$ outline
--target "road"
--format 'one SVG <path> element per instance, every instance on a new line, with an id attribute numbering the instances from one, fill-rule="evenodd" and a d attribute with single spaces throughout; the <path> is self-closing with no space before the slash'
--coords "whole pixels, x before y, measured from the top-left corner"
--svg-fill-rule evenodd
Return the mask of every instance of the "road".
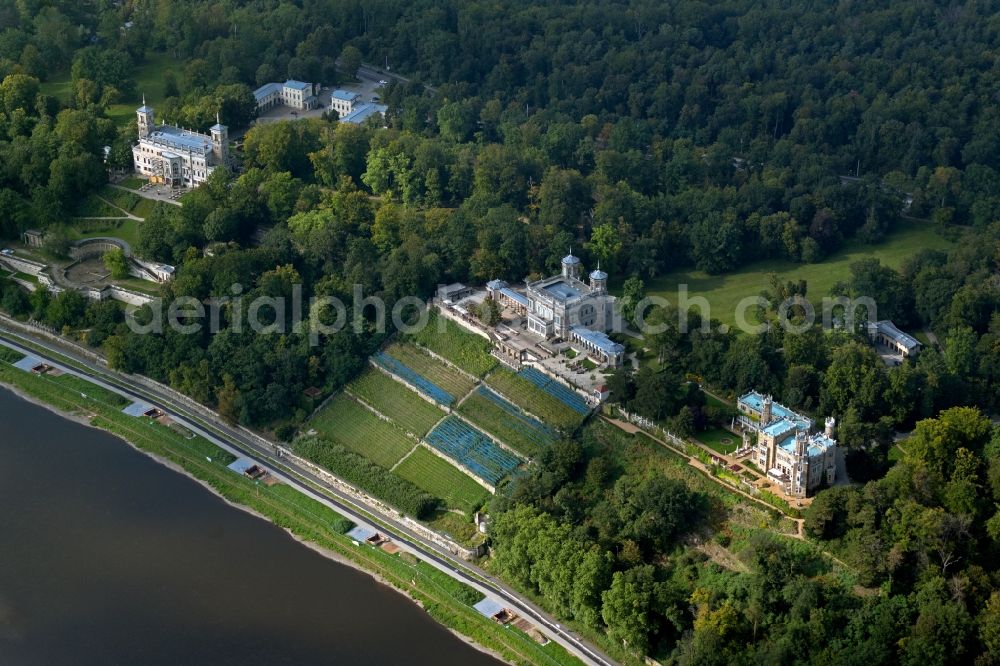
<path id="1" fill-rule="evenodd" d="M 219 420 L 210 422 L 187 408 L 167 392 L 136 385 L 117 373 L 46 340 L 24 335 L 0 324 L 0 343 L 21 353 L 39 358 L 65 372 L 76 375 L 130 400 L 146 402 L 166 412 L 172 419 L 233 455 L 249 458 L 266 467 L 281 480 L 305 495 L 331 508 L 357 524 L 377 530 L 387 535 L 402 548 L 446 574 L 495 599 L 546 630 L 546 634 L 586 664 L 609 666 L 615 662 L 594 647 L 566 631 L 551 617 L 530 601 L 525 599 L 477 566 L 454 558 L 450 553 L 412 532 L 403 524 L 331 486 L 315 475 L 283 458 L 279 459 L 249 436 Z M 26 341 L 45 349 L 46 354 L 22 345 Z M 69 366 L 58 359 L 59 355 L 86 369 Z M 367 514 L 377 515 L 380 524 L 376 524 Z M 317 493 L 309 484 L 323 489 L 323 494 Z"/>

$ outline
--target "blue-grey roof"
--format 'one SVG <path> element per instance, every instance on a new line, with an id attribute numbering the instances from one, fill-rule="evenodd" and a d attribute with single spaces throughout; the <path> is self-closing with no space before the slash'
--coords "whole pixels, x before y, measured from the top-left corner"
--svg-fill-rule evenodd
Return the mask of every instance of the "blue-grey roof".
<path id="1" fill-rule="evenodd" d="M 339 89 L 334 91 L 331 95 L 333 98 L 338 99 L 345 101 L 352 101 L 361 97 L 360 93 Z"/>
<path id="2" fill-rule="evenodd" d="M 121 410 L 124 414 L 135 417 L 141 416 L 152 409 L 152 406 L 146 403 L 139 401 L 135 401 Z"/>
<path id="3" fill-rule="evenodd" d="M 225 131 L 227 128 L 227 126 L 221 124 L 221 123 L 217 123 L 211 127 L 209 131 Z"/>
<path id="4" fill-rule="evenodd" d="M 779 403 L 772 401 L 771 408 L 772 422 L 777 421 L 785 421 L 790 422 L 797 428 L 801 430 L 807 430 L 811 428 L 813 424 L 812 419 L 793 410 Z M 743 405 L 756 412 L 762 414 L 765 397 L 758 392 L 752 391 L 738 398 L 738 404 Z M 767 423 L 761 423 L 762 427 Z"/>
<path id="5" fill-rule="evenodd" d="M 595 280 L 608 280 L 608 274 L 598 269 L 590 273 L 590 279 Z"/>
<path id="6" fill-rule="evenodd" d="M 241 475 L 256 464 L 253 460 L 245 457 L 240 457 L 226 467 L 227 468 Z"/>
<path id="7" fill-rule="evenodd" d="M 191 151 L 206 154 L 211 151 L 212 143 L 208 136 L 167 125 L 163 125 L 149 135 L 149 139 L 155 144 L 184 151 Z"/>
<path id="8" fill-rule="evenodd" d="M 14 367 L 24 371 L 29 372 L 35 367 L 43 363 L 40 359 L 29 355 L 14 363 Z"/>
<path id="9" fill-rule="evenodd" d="M 304 82 L 290 79 L 286 81 L 284 85 L 285 87 L 300 90 L 304 90 L 311 89 L 311 84 Z"/>
<path id="10" fill-rule="evenodd" d="M 562 259 L 562 264 L 573 265 L 578 264 L 582 261 L 579 258 L 571 254 L 569 254 Z"/>
<path id="11" fill-rule="evenodd" d="M 810 435 L 806 439 L 806 454 L 810 457 L 816 457 L 821 456 L 831 447 L 836 446 L 836 442 L 828 438 L 823 433 Z M 784 450 L 791 453 L 795 451 L 796 440 L 796 436 L 791 436 L 781 442 L 779 446 Z"/>
<path id="12" fill-rule="evenodd" d="M 574 327 L 571 332 L 579 338 L 588 342 L 596 347 L 603 352 L 610 354 L 619 354 L 625 351 L 624 346 L 611 340 L 605 333 L 581 327 Z"/>
<path id="13" fill-rule="evenodd" d="M 137 109 L 137 113 L 151 113 L 153 112 L 153 108 L 148 106 L 144 104 L 145 105 L 143 105 Z"/>
<path id="14" fill-rule="evenodd" d="M 796 423 L 788 419 L 782 418 L 766 426 L 763 430 L 764 433 L 770 436 L 777 437 L 784 433 L 796 430 Z"/>
<path id="15" fill-rule="evenodd" d="M 498 602 L 488 597 L 486 597 L 473 606 L 479 613 L 488 618 L 491 618 L 498 613 L 504 610 L 504 606 Z"/>
<path id="16" fill-rule="evenodd" d="M 253 94 L 258 102 L 265 97 L 281 90 L 281 84 L 274 82 L 264 84 L 264 85 L 255 90 Z"/>
<path id="17" fill-rule="evenodd" d="M 494 290 L 498 290 L 508 286 L 508 283 L 502 280 L 495 279 L 487 282 L 487 288 Z"/>
<path id="18" fill-rule="evenodd" d="M 879 333 L 886 337 L 891 339 L 905 347 L 908 351 L 920 347 L 920 342 L 913 337 L 897 328 L 891 320 L 881 320 L 873 323 L 869 323 L 869 328 L 873 328 Z"/>
<path id="19" fill-rule="evenodd" d="M 526 296 L 506 287 L 504 287 L 499 290 L 505 295 L 519 304 L 526 308 L 528 307 L 528 300 Z"/>
<path id="20" fill-rule="evenodd" d="M 375 535 L 376 531 L 370 528 L 362 526 L 356 526 L 346 534 L 357 541 L 362 542 Z"/>
<path id="21" fill-rule="evenodd" d="M 543 288 L 544 291 L 554 298 L 561 301 L 567 301 L 580 295 L 580 291 L 564 281 L 559 281 Z"/>
<path id="22" fill-rule="evenodd" d="M 808 444 L 807 451 L 810 456 L 815 456 L 820 455 L 827 451 L 829 448 L 836 445 L 835 441 L 827 437 L 822 433 L 818 433 L 811 436 Z"/>
<path id="23" fill-rule="evenodd" d="M 359 106 L 346 116 L 340 119 L 341 122 L 348 122 L 354 124 L 361 124 L 370 117 L 376 114 L 380 114 L 384 115 L 388 108 L 386 105 L 367 103 Z"/>

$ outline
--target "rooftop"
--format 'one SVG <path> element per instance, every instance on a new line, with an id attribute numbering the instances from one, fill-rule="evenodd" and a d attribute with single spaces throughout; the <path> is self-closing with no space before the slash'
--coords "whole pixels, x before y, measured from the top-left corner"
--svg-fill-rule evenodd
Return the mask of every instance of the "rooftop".
<path id="1" fill-rule="evenodd" d="M 823 455 L 831 446 L 835 446 L 836 443 L 821 433 L 807 436 L 806 441 L 806 452 L 809 457 L 814 457 Z M 781 448 L 788 452 L 794 452 L 796 441 L 796 437 L 789 437 L 780 444 Z"/>
<path id="2" fill-rule="evenodd" d="M 304 90 L 311 89 L 311 84 L 304 82 L 290 79 L 284 83 L 284 87 L 299 90 Z"/>
<path id="3" fill-rule="evenodd" d="M 796 422 L 783 418 L 774 422 L 764 428 L 763 432 L 768 435 L 774 437 L 778 437 L 782 434 L 796 430 Z"/>
<path id="4" fill-rule="evenodd" d="M 269 95 L 280 91 L 282 86 L 278 83 L 273 82 L 271 83 L 267 83 L 255 90 L 253 94 L 258 102 Z"/>
<path id="5" fill-rule="evenodd" d="M 500 603 L 488 597 L 486 597 L 473 606 L 479 613 L 485 617 L 490 618 L 504 610 L 504 606 Z"/>
<path id="6" fill-rule="evenodd" d="M 529 304 L 526 296 L 507 287 L 501 287 L 499 290 L 504 294 L 522 306 L 527 308 Z"/>
<path id="7" fill-rule="evenodd" d="M 358 93 L 341 89 L 337 89 L 332 92 L 331 97 L 335 99 L 346 101 L 353 101 L 360 98 L 362 96 Z"/>
<path id="8" fill-rule="evenodd" d="M 913 337 L 897 328 L 891 320 L 882 320 L 868 324 L 870 330 L 873 328 L 880 334 L 895 341 L 903 346 L 908 350 L 914 349 L 920 346 L 920 342 Z"/>
<path id="9" fill-rule="evenodd" d="M 598 268 L 590 273 L 590 278 L 593 280 L 608 280 L 608 274 Z"/>
<path id="10" fill-rule="evenodd" d="M 361 105 L 354 109 L 351 113 L 340 119 L 341 122 L 348 122 L 354 124 L 361 124 L 370 117 L 376 114 L 384 115 L 388 108 L 386 105 L 370 103 L 366 103 Z"/>
<path id="11" fill-rule="evenodd" d="M 561 301 L 566 301 L 575 298 L 580 295 L 581 291 L 564 280 L 560 280 L 541 288 L 555 299 Z"/>
<path id="12" fill-rule="evenodd" d="M 619 354 L 625 351 L 624 346 L 611 340 L 605 333 L 581 327 L 573 327 L 572 332 L 580 338 L 589 342 L 602 351 L 609 354 Z"/>
<path id="13" fill-rule="evenodd" d="M 212 142 L 210 136 L 168 125 L 162 125 L 149 134 L 149 140 L 156 145 L 186 151 L 198 152 L 204 154 L 211 152 Z"/>
<path id="14" fill-rule="evenodd" d="M 772 418 L 778 420 L 783 419 L 795 422 L 801 426 L 807 428 L 812 427 L 812 419 L 809 418 L 777 402 L 772 401 L 771 406 Z M 763 404 L 766 397 L 755 390 L 742 396 L 738 399 L 738 403 L 746 406 L 756 412 L 763 412 Z"/>
<path id="15" fill-rule="evenodd" d="M 580 259 L 570 253 L 561 260 L 563 264 L 569 265 L 573 265 L 581 263 Z"/>

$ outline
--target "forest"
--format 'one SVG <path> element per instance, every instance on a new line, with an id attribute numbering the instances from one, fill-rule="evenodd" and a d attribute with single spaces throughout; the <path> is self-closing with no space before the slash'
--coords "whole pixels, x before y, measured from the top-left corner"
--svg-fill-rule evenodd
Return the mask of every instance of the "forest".
<path id="1" fill-rule="evenodd" d="M 851 241 L 874 249 L 907 224 L 927 224 L 954 243 L 948 251 L 921 251 L 894 268 L 871 258 L 855 262 L 831 294 L 874 297 L 882 319 L 938 337 L 915 360 L 887 368 L 856 329 L 738 332 L 666 306 L 642 314 L 666 328 L 641 342 L 639 369 L 611 375 L 612 401 L 687 435 L 726 421 L 729 412 L 707 401 L 699 384 L 730 395 L 756 388 L 812 415 L 835 415 L 854 485 L 824 489 L 804 515 L 807 543 L 843 562 L 850 576 L 834 575 L 815 552 L 781 537 L 727 533 L 719 519 L 721 500 L 707 489 L 620 454 L 632 450 L 595 422 L 553 448 L 494 501 L 493 567 L 511 582 L 538 595 L 551 611 L 638 654 L 676 663 L 853 663 L 992 664 L 1000 660 L 998 435 L 988 418 L 1000 404 L 1000 3 L 723 1 L 627 2 L 264 0 L 18 0 L 0 4 L 0 238 L 16 241 L 27 228 L 44 231 L 46 257 L 65 258 L 77 202 L 106 183 L 108 169 L 130 168 L 135 125 L 120 122 L 112 109 L 141 100 L 137 68 L 158 62 L 159 118 L 204 131 L 220 117 L 239 138 L 237 170 L 217 172 L 178 206 L 159 203 L 138 230 L 137 255 L 178 266 L 161 295 L 211 301 L 241 285 L 245 296 L 334 295 L 351 306 L 357 284 L 368 295 L 429 297 L 440 283 L 549 275 L 569 249 L 607 270 L 631 324 L 647 283 L 681 266 L 726 275 L 762 259 L 817 265 Z M 78 292 L 27 291 L 0 275 L 0 310 L 62 330 L 105 354 L 113 367 L 162 381 L 240 423 L 290 440 L 315 406 L 303 390 L 316 386 L 327 396 L 353 378 L 392 332 L 344 330 L 313 344 L 301 333 L 259 335 L 230 326 L 247 312 L 228 305 L 219 334 L 134 334 L 116 303 L 91 303 Z M 407 76 L 386 88 L 387 122 L 356 126 L 321 118 L 255 125 L 251 90 L 265 82 L 293 78 L 333 85 L 352 80 L 362 60 Z M 706 563 L 693 542 L 739 540 L 741 560 L 728 568 Z M 767 298 L 819 297 L 807 283 L 773 278 Z M 383 471 L 345 454 L 330 463 L 346 475 L 379 476 Z M 901 455 L 892 454 L 896 432 L 911 433 Z M 755 320 L 773 324 L 779 313 L 760 308 Z"/>

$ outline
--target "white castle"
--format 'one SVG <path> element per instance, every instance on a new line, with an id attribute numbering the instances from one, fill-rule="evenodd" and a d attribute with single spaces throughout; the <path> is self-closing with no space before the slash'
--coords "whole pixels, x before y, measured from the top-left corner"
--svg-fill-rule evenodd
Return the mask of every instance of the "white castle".
<path id="1" fill-rule="evenodd" d="M 768 479 L 781 485 L 785 493 L 798 497 L 810 495 L 823 484 L 832 485 L 836 476 L 836 457 L 837 443 L 833 436 L 836 423 L 833 417 L 826 418 L 824 433 L 812 433 L 813 423 L 812 419 L 773 401 L 770 397 L 754 391 L 740 397 L 736 403 L 739 413 L 738 422 L 744 429 L 757 433 L 757 441 L 753 456 L 754 462 L 767 473 Z"/>
<path id="2" fill-rule="evenodd" d="M 144 99 L 143 104 L 137 111 L 138 143 L 132 147 L 135 173 L 149 178 L 150 182 L 176 187 L 196 187 L 206 180 L 215 168 L 227 166 L 229 161 L 228 144 L 228 128 L 220 123 L 217 115 L 217 123 L 210 128 L 208 135 L 168 125 L 156 125 L 153 108 L 147 106 Z"/>

